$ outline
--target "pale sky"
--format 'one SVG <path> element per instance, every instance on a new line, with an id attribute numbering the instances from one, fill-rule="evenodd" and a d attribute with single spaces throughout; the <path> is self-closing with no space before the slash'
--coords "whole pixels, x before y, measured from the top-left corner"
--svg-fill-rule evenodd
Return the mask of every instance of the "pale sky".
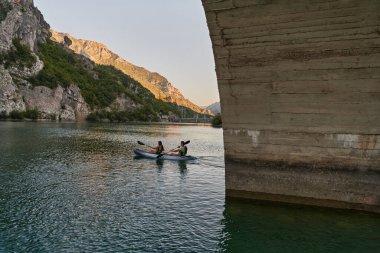
<path id="1" fill-rule="evenodd" d="M 199 105 L 208 105 L 219 100 L 212 48 L 201 0 L 66 0 L 62 1 L 56 0 L 34 0 L 35 4 L 40 10 L 51 27 L 58 32 L 66 32 L 77 38 L 91 40 L 103 43 L 111 50 L 133 64 L 143 67 L 153 72 L 157 72 L 164 76 L 176 87 L 181 91 L 186 98 Z"/>

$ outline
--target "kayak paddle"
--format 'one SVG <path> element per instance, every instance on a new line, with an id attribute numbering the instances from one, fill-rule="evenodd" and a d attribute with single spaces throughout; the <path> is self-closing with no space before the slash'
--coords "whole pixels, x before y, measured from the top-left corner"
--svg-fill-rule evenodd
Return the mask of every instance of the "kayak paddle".
<path id="1" fill-rule="evenodd" d="M 165 155 L 171 152 L 180 147 L 180 146 L 177 147 L 165 153 L 162 153 L 160 154 L 156 157 L 157 159 L 164 155 Z M 191 142 L 190 141 L 189 139 L 188 141 L 184 142 L 185 145 Z"/>
<path id="2" fill-rule="evenodd" d="M 154 149 L 154 147 L 152 147 L 143 143 L 144 142 L 138 141 L 137 142 L 138 144 L 147 146 Z"/>

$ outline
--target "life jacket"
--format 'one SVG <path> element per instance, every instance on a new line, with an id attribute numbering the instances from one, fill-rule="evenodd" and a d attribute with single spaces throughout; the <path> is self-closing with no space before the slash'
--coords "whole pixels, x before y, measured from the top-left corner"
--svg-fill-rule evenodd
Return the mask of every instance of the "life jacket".
<path id="1" fill-rule="evenodd" d="M 180 155 L 182 156 L 186 156 L 187 152 L 187 147 L 185 146 L 181 146 L 179 150 Z"/>
<path id="2" fill-rule="evenodd" d="M 161 146 L 157 146 L 156 148 L 156 152 L 157 154 L 161 154 L 164 150 L 164 148 L 162 144 Z"/>

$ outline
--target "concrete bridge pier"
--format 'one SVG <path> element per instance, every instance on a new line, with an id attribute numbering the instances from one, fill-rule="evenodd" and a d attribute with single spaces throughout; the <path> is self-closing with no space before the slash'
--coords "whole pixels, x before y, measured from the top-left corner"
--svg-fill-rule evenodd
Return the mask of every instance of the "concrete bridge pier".
<path id="1" fill-rule="evenodd" d="M 312 205 L 346 208 L 380 212 L 380 1 L 372 0 L 202 0 L 213 46 L 222 110 L 226 165 L 226 186 L 227 196 L 242 197 Z"/>

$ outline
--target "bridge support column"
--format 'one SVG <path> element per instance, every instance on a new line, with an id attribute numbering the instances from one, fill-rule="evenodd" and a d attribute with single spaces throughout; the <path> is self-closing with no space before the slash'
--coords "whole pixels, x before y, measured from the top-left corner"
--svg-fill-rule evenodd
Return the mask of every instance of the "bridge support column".
<path id="1" fill-rule="evenodd" d="M 227 196 L 248 197 L 286 202 L 349 208 L 380 212 L 380 30 L 380 0 L 326 0 L 282 1 L 260 0 L 202 0 L 206 15 L 213 47 L 221 101 L 226 161 L 226 186 Z"/>

